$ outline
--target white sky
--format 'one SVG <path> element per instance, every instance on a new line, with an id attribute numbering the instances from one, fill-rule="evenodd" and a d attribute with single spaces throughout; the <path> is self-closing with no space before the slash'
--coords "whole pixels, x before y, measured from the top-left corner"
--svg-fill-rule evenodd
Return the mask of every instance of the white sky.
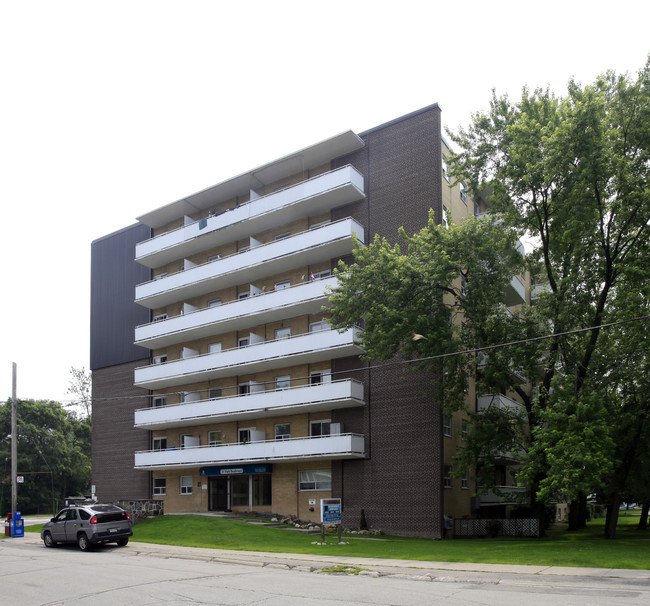
<path id="1" fill-rule="evenodd" d="M 5 259 L 0 300 L 0 402 L 11 395 L 11 362 L 18 363 L 18 398 L 67 400 L 70 366 L 89 368 L 89 313 L 90 245 L 93 240 L 134 223 L 136 216 L 347 129 L 359 132 L 438 101 L 445 125 L 466 125 L 472 112 L 486 107 L 493 87 L 516 98 L 523 85 L 549 87 L 562 95 L 571 76 L 586 84 L 607 69 L 636 72 L 645 62 L 650 46 L 650 3 L 638 1 L 487 2 L 385 1 L 220 1 L 190 0 L 32 1 L 0 0 L 0 198 L 2 218 L 1 257 Z"/>

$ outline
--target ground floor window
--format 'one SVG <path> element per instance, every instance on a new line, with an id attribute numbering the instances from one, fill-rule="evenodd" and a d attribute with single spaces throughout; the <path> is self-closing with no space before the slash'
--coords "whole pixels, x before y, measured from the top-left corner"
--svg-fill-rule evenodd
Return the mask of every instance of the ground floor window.
<path id="1" fill-rule="evenodd" d="M 272 493 L 271 489 L 272 483 L 270 474 L 261 474 L 259 475 L 251 475 L 252 487 L 252 504 L 255 506 L 271 506 Z"/>
<path id="2" fill-rule="evenodd" d="M 331 470 L 307 470 L 299 472 L 299 491 L 320 490 L 331 490 Z"/>
<path id="3" fill-rule="evenodd" d="M 231 476 L 231 506 L 248 506 L 249 502 L 249 476 L 245 476 Z"/>
<path id="4" fill-rule="evenodd" d="M 271 489 L 272 483 L 270 474 L 246 474 L 248 475 L 230 476 L 230 494 L 232 507 L 241 506 L 247 507 L 254 506 L 271 506 Z"/>
<path id="5" fill-rule="evenodd" d="M 192 476 L 180 476 L 180 494 L 191 495 L 192 493 Z"/>
<path id="6" fill-rule="evenodd" d="M 166 478 L 154 478 L 153 483 L 153 495 L 157 495 L 159 496 L 166 495 Z"/>

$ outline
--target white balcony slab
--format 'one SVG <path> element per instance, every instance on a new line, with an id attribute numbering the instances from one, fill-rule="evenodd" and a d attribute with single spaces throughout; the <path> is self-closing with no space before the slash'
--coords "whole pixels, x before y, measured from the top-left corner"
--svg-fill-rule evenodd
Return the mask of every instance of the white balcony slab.
<path id="1" fill-rule="evenodd" d="M 136 368 L 134 382 L 136 386 L 151 389 L 157 389 L 236 375 L 243 375 L 286 367 L 297 364 L 309 364 L 344 357 L 360 355 L 364 351 L 358 344 L 360 337 L 360 330 L 355 328 L 344 331 L 328 330 L 305 334 L 244 347 L 182 359 Z"/>
<path id="2" fill-rule="evenodd" d="M 351 379 L 345 379 L 322 384 L 296 387 L 290 389 L 267 391 L 241 396 L 219 398 L 170 406 L 141 409 L 135 411 L 135 427 L 155 430 L 202 425 L 208 423 L 216 423 L 264 418 L 283 415 L 332 410 L 360 406 L 364 406 L 364 388 L 362 383 Z"/>
<path id="3" fill-rule="evenodd" d="M 316 280 L 284 289 L 261 294 L 219 306 L 204 309 L 160 321 L 150 323 L 136 327 L 135 334 L 135 344 L 154 349 L 186 341 L 186 342 L 245 328 L 256 324 L 273 322 L 291 317 L 318 313 L 328 304 L 327 289 L 336 286 L 337 278 L 331 277 L 320 280 Z"/>
<path id="4" fill-rule="evenodd" d="M 345 166 L 251 201 L 247 203 L 201 221 L 197 221 L 140 243 L 136 245 L 136 261 L 152 268 L 160 267 L 170 262 L 214 248 L 230 242 L 311 216 L 322 214 L 332 209 L 364 198 L 364 177 L 353 167 Z"/>
<path id="5" fill-rule="evenodd" d="M 256 463 L 265 462 L 280 462 L 329 460 L 338 459 L 359 459 L 365 457 L 365 443 L 364 436 L 357 434 L 341 434 L 314 438 L 294 438 L 286 440 L 270 440 L 245 444 L 230 444 L 179 449 L 170 449 L 158 451 L 143 451 L 135 453 L 135 469 L 166 469 L 189 468 L 207 465 Z"/>
<path id="6" fill-rule="evenodd" d="M 495 394 L 491 395 L 485 395 L 477 397 L 477 411 L 479 412 L 484 411 L 491 407 L 495 407 L 512 412 L 516 414 L 521 414 L 525 413 L 525 407 L 520 403 L 513 400 L 502 394 Z"/>
<path id="7" fill-rule="evenodd" d="M 152 309 L 213 292 L 242 282 L 252 282 L 271 275 L 350 254 L 354 246 L 354 236 L 363 243 L 364 239 L 364 229 L 356 220 L 348 218 L 253 248 L 243 253 L 237 254 L 197 266 L 162 278 L 137 285 L 135 293 L 135 302 Z"/>

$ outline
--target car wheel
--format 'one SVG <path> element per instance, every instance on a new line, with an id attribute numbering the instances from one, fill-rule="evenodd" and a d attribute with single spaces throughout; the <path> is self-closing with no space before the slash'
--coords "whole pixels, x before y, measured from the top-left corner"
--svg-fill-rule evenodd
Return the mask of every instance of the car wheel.
<path id="1" fill-rule="evenodd" d="M 78 546 L 81 551 L 89 551 L 92 549 L 92 545 L 85 534 L 81 533 L 82 534 L 79 534 L 77 542 Z"/>
<path id="2" fill-rule="evenodd" d="M 51 548 L 56 547 L 57 543 L 54 541 L 50 532 L 46 532 L 43 536 L 43 540 L 46 547 Z"/>
<path id="3" fill-rule="evenodd" d="M 129 540 L 127 536 L 126 538 L 124 538 L 120 539 L 116 542 L 118 546 L 122 547 L 127 545 Z"/>

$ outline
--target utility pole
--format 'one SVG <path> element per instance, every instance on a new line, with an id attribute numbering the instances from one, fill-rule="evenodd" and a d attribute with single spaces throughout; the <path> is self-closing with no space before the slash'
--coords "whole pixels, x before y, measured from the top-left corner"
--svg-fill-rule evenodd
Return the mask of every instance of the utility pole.
<path id="1" fill-rule="evenodd" d="M 18 439 L 17 432 L 17 370 L 17 366 L 15 362 L 12 365 L 12 394 L 11 417 L 11 472 L 12 484 L 11 505 L 12 519 L 14 519 L 17 507 L 17 443 Z"/>

